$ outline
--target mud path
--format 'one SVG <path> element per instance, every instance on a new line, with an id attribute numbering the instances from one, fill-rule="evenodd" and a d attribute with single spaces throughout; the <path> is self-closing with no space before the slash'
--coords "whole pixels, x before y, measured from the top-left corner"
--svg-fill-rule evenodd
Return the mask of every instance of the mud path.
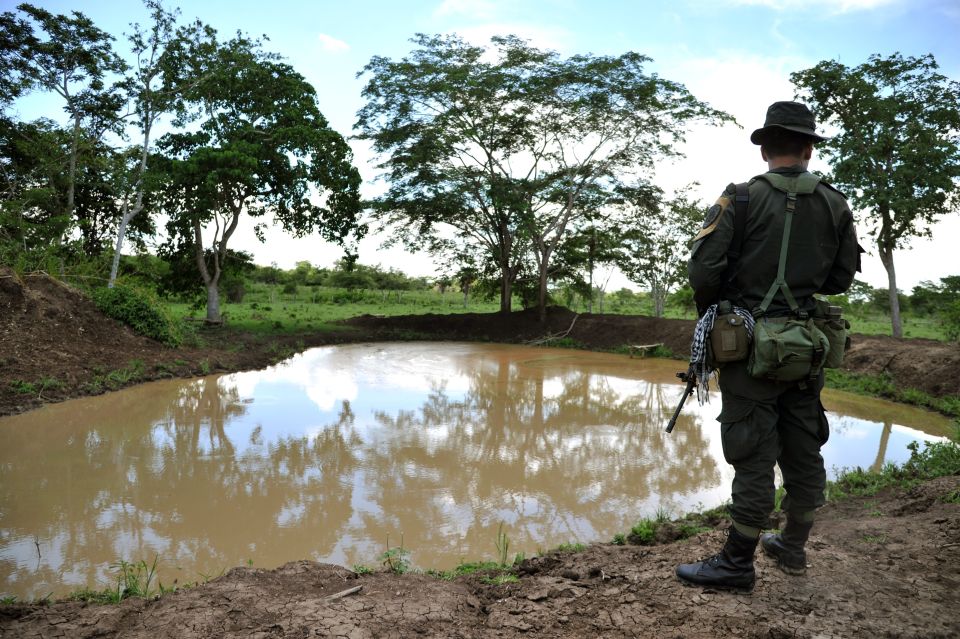
<path id="1" fill-rule="evenodd" d="M 132 599 L 112 607 L 68 602 L 45 605 L 0 605 L 0 637 L 142 637 L 199 638 L 214 637 L 534 637 L 657 637 L 710 638 L 727 636 L 751 638 L 913 637 L 926 639 L 960 637 L 960 504 L 943 500 L 960 488 L 960 477 L 951 475 L 913 489 L 832 503 L 822 510 L 809 545 L 810 568 L 806 577 L 790 577 L 780 572 L 769 559 L 757 554 L 758 583 L 752 595 L 736 595 L 683 586 L 672 577 L 675 564 L 713 553 L 723 541 L 723 532 L 715 531 L 681 542 L 650 547 L 595 545 L 579 553 L 552 553 L 525 561 L 516 570 L 519 582 L 490 586 L 476 575 L 448 582 L 427 575 L 379 573 L 357 575 L 343 568 L 301 561 L 273 570 L 237 568 L 213 582 L 150 601 Z M 337 598 L 331 597 L 361 585 L 360 591 Z"/>

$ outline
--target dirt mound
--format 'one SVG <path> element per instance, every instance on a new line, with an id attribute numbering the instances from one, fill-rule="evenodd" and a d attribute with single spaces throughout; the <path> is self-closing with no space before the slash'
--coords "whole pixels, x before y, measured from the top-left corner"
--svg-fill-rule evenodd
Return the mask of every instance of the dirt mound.
<path id="1" fill-rule="evenodd" d="M 896 385 L 902 388 L 915 388 L 937 397 L 949 395 L 960 396 L 960 343 L 951 344 L 927 339 L 899 339 L 887 336 L 876 336 L 854 335 L 850 349 L 845 356 L 844 369 L 858 373 L 874 375 L 889 375 Z"/>
<path id="2" fill-rule="evenodd" d="M 8 389 L 16 384 L 22 405 L 29 407 L 47 400 L 56 400 L 71 396 L 70 390 L 90 381 L 92 377 L 125 366 L 132 360 L 152 360 L 169 349 L 136 334 L 124 325 L 104 316 L 90 300 L 78 291 L 48 276 L 41 274 L 25 276 L 22 280 L 8 269 L 0 267 L 0 379 Z M 36 393 L 28 392 L 32 386 Z"/>
<path id="3" fill-rule="evenodd" d="M 672 576 L 675 564 L 711 554 L 723 543 L 723 532 L 709 532 L 683 542 L 649 547 L 596 545 L 578 553 L 553 552 L 524 562 L 515 571 L 519 581 L 495 586 L 476 575 L 449 582 L 420 574 L 379 573 L 358 575 L 346 569 L 302 561 L 273 570 L 235 569 L 211 583 L 151 601 L 127 600 L 117 607 L 67 603 L 0 606 L 0 635 L 7 637 L 280 637 L 559 637 L 808 638 L 853 637 L 943 638 L 960 636 L 960 572 L 960 504 L 945 498 L 960 490 L 960 476 L 940 478 L 907 492 L 895 491 L 833 503 L 822 510 L 809 545 L 809 567 L 806 577 L 787 577 L 766 557 L 757 557 L 758 584 L 752 595 L 737 595 L 683 586 Z"/>

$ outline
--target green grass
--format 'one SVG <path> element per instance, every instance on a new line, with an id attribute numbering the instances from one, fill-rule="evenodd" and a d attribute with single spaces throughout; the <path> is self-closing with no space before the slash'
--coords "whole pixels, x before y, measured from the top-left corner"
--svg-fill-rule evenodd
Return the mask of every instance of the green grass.
<path id="1" fill-rule="evenodd" d="M 935 397 L 917 389 L 905 388 L 898 388 L 889 374 L 873 375 L 854 373 L 839 369 L 826 369 L 826 384 L 831 388 L 868 396 L 879 397 L 906 404 L 914 405 L 934 410 L 953 417 L 960 417 L 960 397 L 954 396 Z"/>
<path id="2" fill-rule="evenodd" d="M 172 591 L 159 585 L 155 592 L 152 587 L 156 572 L 158 560 L 155 556 L 153 562 L 149 565 L 143 560 L 132 563 L 122 560 L 113 566 L 117 571 L 117 582 L 115 587 L 109 587 L 102 590 L 82 589 L 76 590 L 68 596 L 69 600 L 101 604 L 115 604 L 131 597 L 149 598 L 155 595 L 165 594 Z"/>
<path id="3" fill-rule="evenodd" d="M 578 542 L 571 542 L 569 543 L 563 543 L 559 545 L 553 549 L 554 552 L 565 553 L 576 553 L 584 551 L 586 549 L 586 545 Z"/>
<path id="4" fill-rule="evenodd" d="M 840 499 L 850 496 L 869 496 L 889 487 L 908 489 L 924 481 L 943 476 L 960 474 L 960 444 L 955 439 L 941 442 L 924 442 L 922 447 L 918 442 L 912 442 L 907 446 L 910 452 L 910 458 L 902 465 L 887 464 L 878 472 L 855 468 L 842 471 L 836 480 L 829 482 L 827 487 L 828 499 Z"/>

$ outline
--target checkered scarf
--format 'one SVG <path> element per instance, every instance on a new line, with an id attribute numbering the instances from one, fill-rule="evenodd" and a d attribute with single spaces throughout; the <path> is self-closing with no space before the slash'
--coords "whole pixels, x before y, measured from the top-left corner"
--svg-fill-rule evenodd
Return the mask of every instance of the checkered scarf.
<path id="1" fill-rule="evenodd" d="M 695 329 L 691 345 L 690 365 L 697 377 L 697 394 L 699 405 L 709 401 L 709 382 L 716 369 L 708 363 L 708 337 L 714 325 L 717 314 L 717 304 L 710 306 L 699 320 Z M 751 313 L 747 310 L 735 305 L 732 309 L 734 313 L 743 318 L 748 338 L 752 339 L 755 321 Z"/>

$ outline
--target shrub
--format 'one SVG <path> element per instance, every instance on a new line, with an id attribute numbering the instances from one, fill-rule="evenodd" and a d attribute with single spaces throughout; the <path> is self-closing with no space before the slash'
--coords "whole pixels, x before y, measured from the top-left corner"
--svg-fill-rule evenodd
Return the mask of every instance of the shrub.
<path id="1" fill-rule="evenodd" d="M 95 289 L 92 293 L 92 297 L 97 306 L 105 315 L 129 325 L 137 333 L 171 346 L 178 346 L 182 340 L 182 335 L 176 323 L 152 292 L 125 284 L 118 284 L 113 288 L 105 288 Z"/>

